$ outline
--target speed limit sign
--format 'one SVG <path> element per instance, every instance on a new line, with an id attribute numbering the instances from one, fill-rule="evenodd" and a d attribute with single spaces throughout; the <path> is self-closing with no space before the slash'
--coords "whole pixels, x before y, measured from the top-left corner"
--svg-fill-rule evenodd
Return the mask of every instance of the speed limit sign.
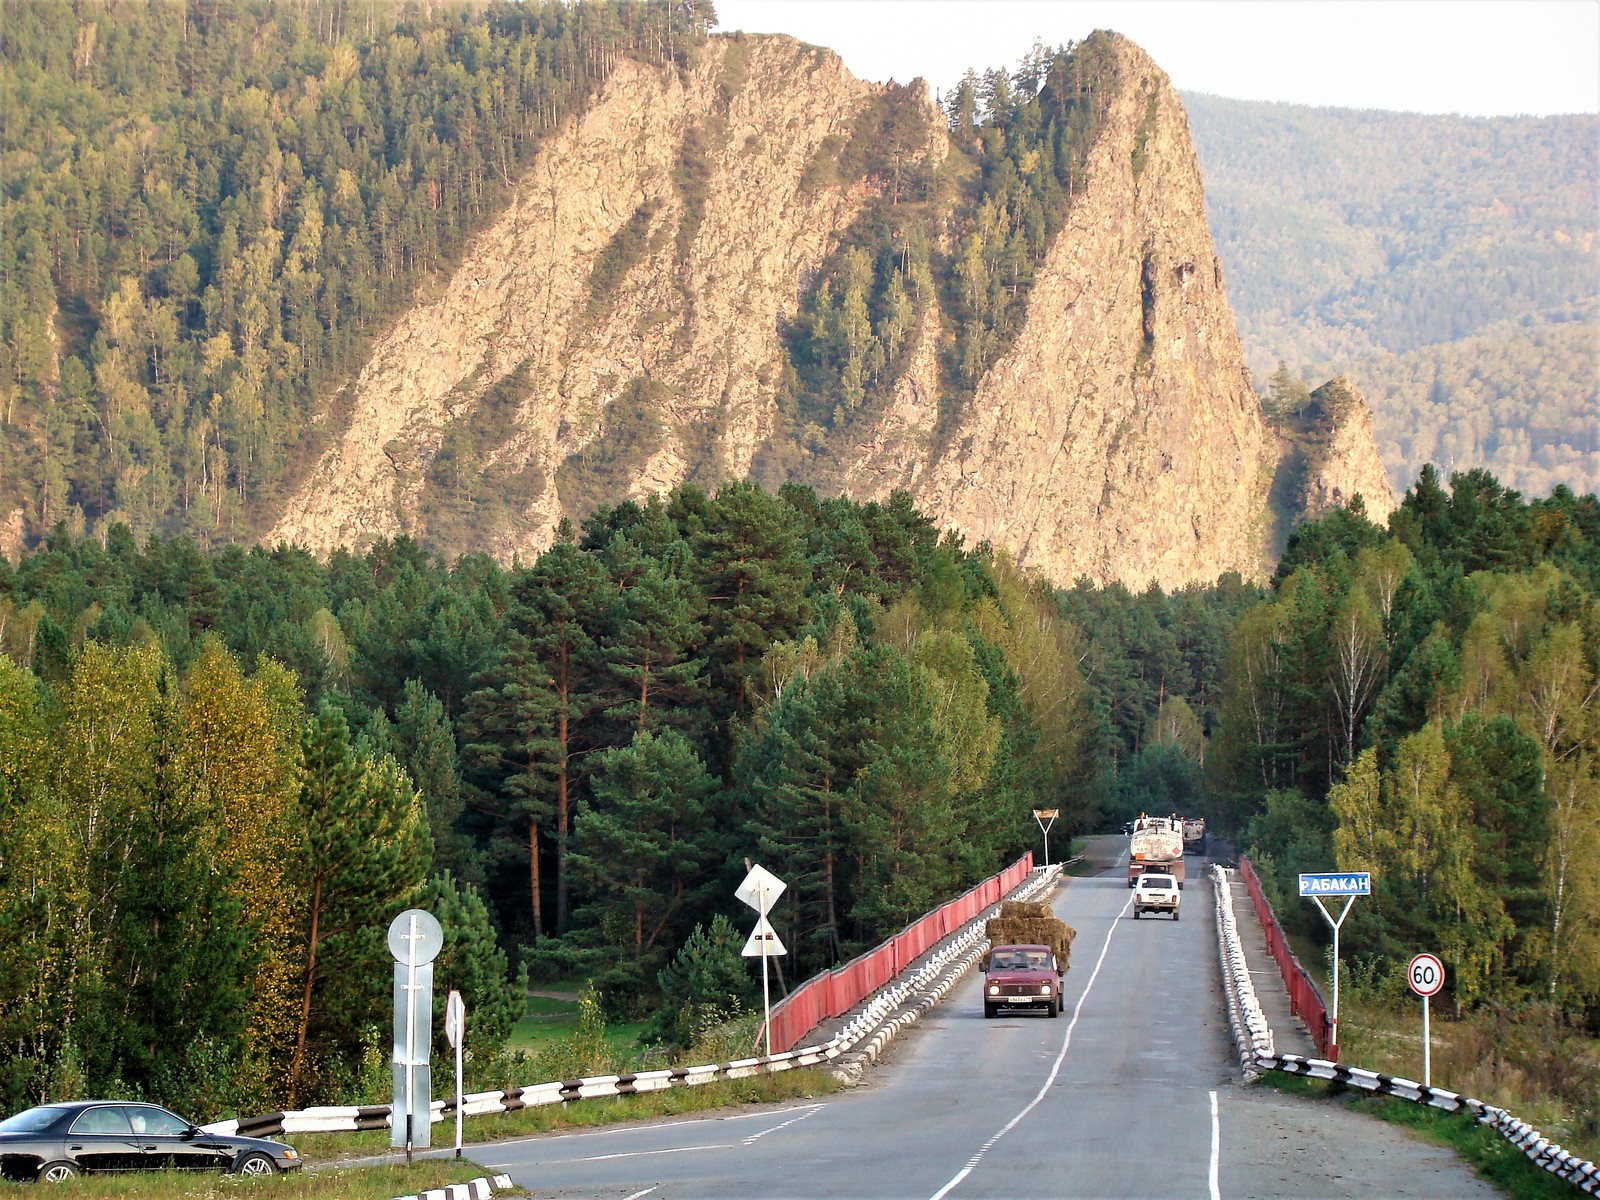
<path id="1" fill-rule="evenodd" d="M 1441 990 L 1444 980 L 1444 969 L 1441 960 L 1431 953 L 1419 953 L 1410 961 L 1407 971 L 1407 979 L 1412 991 L 1423 998 L 1430 997 Z"/>

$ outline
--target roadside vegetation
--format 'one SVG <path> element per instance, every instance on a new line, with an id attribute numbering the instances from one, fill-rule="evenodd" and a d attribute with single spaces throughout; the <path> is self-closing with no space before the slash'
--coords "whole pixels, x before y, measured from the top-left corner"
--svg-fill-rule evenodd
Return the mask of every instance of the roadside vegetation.
<path id="1" fill-rule="evenodd" d="M 1579 1021 L 1551 1005 L 1496 1006 L 1458 1013 L 1435 1002 L 1430 1017 L 1432 1079 L 1435 1084 L 1504 1108 L 1571 1152 L 1600 1162 L 1600 1041 L 1589 1035 Z M 1362 961 L 1342 967 L 1340 1001 L 1340 1060 L 1351 1065 L 1420 1081 L 1423 1075 L 1420 1001 L 1407 990 L 1402 995 L 1374 980 Z M 1296 954 L 1316 979 L 1324 997 L 1331 997 L 1331 964 L 1329 956 L 1304 938 L 1294 938 Z"/>
<path id="2" fill-rule="evenodd" d="M 827 1096 L 845 1086 L 823 1069 L 802 1068 L 791 1071 L 628 1096 L 589 1099 L 520 1110 L 512 1113 L 466 1118 L 464 1140 L 479 1143 L 716 1111 L 752 1104 L 774 1104 Z M 301 1134 L 290 1139 L 308 1163 L 342 1162 L 390 1153 L 387 1130 L 349 1133 Z M 453 1145 L 453 1122 L 435 1125 L 432 1136 L 435 1146 Z"/>

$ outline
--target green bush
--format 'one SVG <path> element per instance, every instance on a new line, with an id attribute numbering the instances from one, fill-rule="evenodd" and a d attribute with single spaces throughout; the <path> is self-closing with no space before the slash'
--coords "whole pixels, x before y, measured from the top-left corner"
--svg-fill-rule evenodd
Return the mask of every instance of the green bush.
<path id="1" fill-rule="evenodd" d="M 756 1002 L 756 986 L 741 951 L 744 939 L 725 915 L 717 914 L 709 927 L 698 925 L 671 964 L 658 974 L 663 999 L 649 1034 L 674 1046 L 690 1047 L 705 1037 L 710 1030 L 748 1012 Z"/>

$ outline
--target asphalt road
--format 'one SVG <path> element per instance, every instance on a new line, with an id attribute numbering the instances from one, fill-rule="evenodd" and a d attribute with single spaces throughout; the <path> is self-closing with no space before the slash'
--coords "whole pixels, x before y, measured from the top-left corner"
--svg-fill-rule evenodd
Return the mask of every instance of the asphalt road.
<path id="1" fill-rule="evenodd" d="M 1067 881 L 1054 897 L 1055 911 L 1078 931 L 1060 1018 L 1018 1013 L 983 1019 L 978 972 L 971 973 L 941 1006 L 895 1043 L 862 1086 L 816 1103 L 476 1146 L 469 1153 L 539 1195 L 645 1199 L 784 1197 L 1137 1197 L 1496 1196 L 1449 1153 L 1343 1108 L 1238 1085 L 1221 998 L 1211 887 L 1199 880 L 1198 860 L 1191 858 L 1181 920 L 1132 917 L 1124 869 Z"/>

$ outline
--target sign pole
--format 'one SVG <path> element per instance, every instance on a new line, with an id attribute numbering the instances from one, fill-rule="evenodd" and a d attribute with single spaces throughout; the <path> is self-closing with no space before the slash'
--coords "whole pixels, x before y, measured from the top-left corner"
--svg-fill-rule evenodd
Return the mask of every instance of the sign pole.
<path id="1" fill-rule="evenodd" d="M 1340 936 L 1342 924 L 1354 901 L 1355 895 L 1350 895 L 1336 920 L 1323 903 L 1321 896 L 1313 896 L 1314 901 L 1322 912 L 1333 931 L 1332 1009 L 1330 1017 L 1331 1037 L 1331 1047 L 1338 1047 L 1338 1026 L 1340 1006 Z"/>
<path id="2" fill-rule="evenodd" d="M 1431 1043 L 1429 1025 L 1430 1003 L 1430 996 L 1424 995 L 1422 999 L 1423 1043 L 1423 1080 L 1424 1086 L 1431 1087 Z"/>
<path id="3" fill-rule="evenodd" d="M 1329 1058 L 1338 1061 L 1338 1029 L 1340 998 L 1340 941 L 1341 927 L 1357 896 L 1371 894 L 1370 872 L 1345 872 L 1341 873 L 1302 873 L 1299 877 L 1299 896 L 1312 898 L 1333 931 L 1332 1008 L 1329 1018 Z M 1323 902 L 1326 896 L 1344 897 L 1346 903 L 1336 919 Z"/>
<path id="4" fill-rule="evenodd" d="M 1423 952 L 1415 955 L 1408 965 L 1407 978 L 1411 990 L 1422 998 L 1423 1085 L 1431 1088 L 1431 1043 L 1429 1026 L 1431 997 L 1443 988 L 1444 970 L 1442 962 L 1438 957 L 1430 953 Z"/>
<path id="5" fill-rule="evenodd" d="M 464 1089 L 463 1070 L 465 1031 L 465 1017 L 464 1004 L 458 991 L 451 991 L 447 1007 L 454 1013 L 454 1037 L 456 1057 L 456 1134 L 455 1157 L 459 1159 L 462 1155 L 463 1131 L 463 1093 Z"/>
<path id="6" fill-rule="evenodd" d="M 1044 864 L 1047 868 L 1050 864 L 1049 841 L 1049 831 L 1059 813 L 1059 809 L 1034 809 L 1033 814 L 1043 833 L 1044 843 Z"/>
<path id="7" fill-rule="evenodd" d="M 409 918 L 408 949 L 407 961 L 408 971 L 408 1000 L 407 1013 L 406 1122 L 405 1152 L 408 1166 L 412 1163 L 414 1106 L 414 1085 L 416 1002 L 416 967 L 417 917 L 413 912 Z"/>
<path id="8" fill-rule="evenodd" d="M 414 1150 L 431 1146 L 429 1116 L 431 1097 L 429 1046 L 431 1035 L 433 963 L 443 945 L 443 930 L 435 916 L 421 909 L 409 909 L 395 917 L 388 928 L 387 940 L 393 963 L 394 1013 L 392 1062 L 394 1070 L 390 1121 L 390 1147 L 404 1149 L 409 1163 Z"/>
<path id="9" fill-rule="evenodd" d="M 768 956 L 787 952 L 767 918 L 769 910 L 786 888 L 787 884 L 758 865 L 752 866 L 746 858 L 748 874 L 735 893 L 737 899 L 758 911 L 758 922 L 741 953 L 743 957 L 760 956 L 762 960 L 763 1022 L 767 1056 L 771 1057 L 770 994 Z"/>
<path id="10" fill-rule="evenodd" d="M 762 971 L 764 1020 L 763 1025 L 767 1057 L 771 1057 L 770 1018 L 770 1002 L 768 956 L 763 952 L 761 956 Z M 764 881 L 758 889 L 761 902 L 761 911 L 764 915 L 767 910 L 765 895 L 765 886 Z"/>

